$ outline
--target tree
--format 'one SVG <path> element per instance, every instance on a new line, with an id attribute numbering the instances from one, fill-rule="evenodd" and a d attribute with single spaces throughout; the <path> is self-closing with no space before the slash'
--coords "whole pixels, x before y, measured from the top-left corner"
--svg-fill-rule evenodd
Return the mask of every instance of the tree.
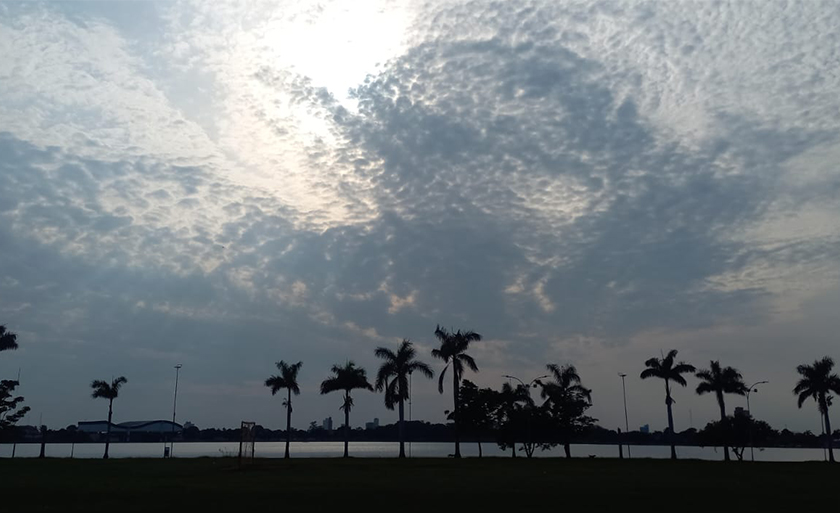
<path id="1" fill-rule="evenodd" d="M 290 457 L 289 449 L 291 437 L 291 416 L 293 412 L 291 394 L 300 395 L 300 389 L 297 380 L 299 371 L 302 366 L 302 362 L 298 362 L 294 364 L 288 364 L 282 360 L 276 363 L 276 367 L 280 371 L 280 375 L 273 375 L 266 379 L 265 385 L 271 389 L 272 395 L 276 395 L 281 389 L 287 389 L 287 397 L 282 403 L 286 408 L 286 430 L 285 459 Z"/>
<path id="2" fill-rule="evenodd" d="M 354 362 L 348 361 L 344 366 L 334 365 L 331 369 L 333 375 L 325 380 L 321 384 L 321 394 L 325 394 L 340 390 L 345 392 L 343 404 L 340 408 L 345 414 L 345 423 L 344 428 L 345 434 L 344 453 L 343 457 L 349 457 L 349 436 L 350 432 L 349 419 L 349 415 L 353 405 L 353 400 L 350 394 L 353 389 L 363 389 L 373 391 L 373 388 L 367 379 L 366 371 L 362 368 L 356 367 Z"/>
<path id="3" fill-rule="evenodd" d="M 8 350 L 16 350 L 18 347 L 17 341 L 16 343 L 17 335 L 16 334 L 8 331 L 5 325 L 0 325 L 0 352 Z"/>
<path id="4" fill-rule="evenodd" d="M 731 367 L 721 368 L 719 361 L 710 361 L 710 368 L 701 370 L 696 373 L 696 377 L 701 380 L 696 389 L 697 394 L 702 395 L 708 393 L 714 393 L 716 397 L 720 410 L 721 423 L 726 424 L 727 418 L 726 414 L 724 394 L 728 394 L 746 395 L 747 388 L 743 381 L 740 373 L 735 369 Z M 730 461 L 729 447 L 724 437 L 723 442 L 725 461 Z"/>
<path id="5" fill-rule="evenodd" d="M 697 433 L 697 442 L 705 446 L 717 446 L 725 444 L 729 444 L 738 461 L 742 461 L 745 449 L 749 446 L 751 438 L 754 445 L 764 446 L 779 434 L 766 422 L 753 419 L 747 412 L 739 413 L 736 408 L 736 413 L 728 417 L 724 420 L 711 422 Z"/>
<path id="6" fill-rule="evenodd" d="M 671 450 L 671 459 L 677 459 L 674 438 L 674 427 L 672 409 L 673 400 L 671 396 L 670 382 L 672 381 L 684 387 L 688 385 L 682 375 L 683 374 L 695 372 L 695 367 L 684 362 L 675 363 L 675 359 L 678 353 L 678 350 L 670 350 L 667 355 L 661 358 L 651 358 L 644 363 L 648 367 L 640 375 L 641 379 L 645 379 L 653 377 L 663 379 L 665 383 L 668 426 L 669 430 L 668 434 Z"/>
<path id="7" fill-rule="evenodd" d="M 13 428 L 17 422 L 23 418 L 30 409 L 25 406 L 18 409 L 24 398 L 20 396 L 14 397 L 13 392 L 20 383 L 16 380 L 2 380 L 0 383 L 0 438 L 5 437 Z M 4 325 L 0 325 L 0 352 L 8 350 L 16 350 L 18 347 L 16 334 L 8 331 Z"/>
<path id="8" fill-rule="evenodd" d="M 416 351 L 409 340 L 404 339 L 396 353 L 384 347 L 380 347 L 375 350 L 375 356 L 384 360 L 377 374 L 375 386 L 376 390 L 385 392 L 385 404 L 387 409 L 393 410 L 397 404 L 399 408 L 399 458 L 405 458 L 404 402 L 410 398 L 409 381 L 409 376 L 417 371 L 431 380 L 435 374 L 428 365 L 415 359 Z"/>
<path id="9" fill-rule="evenodd" d="M 835 362 L 828 356 L 814 362 L 812 365 L 799 365 L 796 370 L 802 377 L 797 383 L 793 391 L 798 397 L 798 405 L 800 409 L 807 398 L 812 397 L 816 402 L 824 420 L 824 424 L 829 455 L 829 461 L 834 462 L 832 433 L 829 415 L 829 408 L 832 397 L 830 393 L 840 394 L 840 377 L 835 373 L 831 373 Z"/>
<path id="10" fill-rule="evenodd" d="M 110 435 L 112 422 L 112 407 L 114 399 L 118 397 L 121 386 L 127 383 L 127 379 L 121 375 L 120 377 L 113 379 L 111 383 L 101 380 L 95 380 L 90 384 L 93 391 L 92 398 L 104 398 L 109 400 L 109 406 L 107 423 L 106 442 L 103 459 L 109 459 L 109 453 Z"/>
<path id="11" fill-rule="evenodd" d="M 530 457 L 533 453 L 533 448 L 527 436 L 523 437 L 522 433 L 528 430 L 529 426 L 528 416 L 534 404 L 529 392 L 529 389 L 522 385 L 513 386 L 509 383 L 504 383 L 500 392 L 497 393 L 497 399 L 496 416 L 499 427 L 498 444 L 501 449 L 511 448 L 511 456 L 516 458 L 516 440 L 525 440 L 526 455 Z"/>
<path id="12" fill-rule="evenodd" d="M 572 365 L 559 366 L 555 364 L 550 364 L 546 366 L 554 380 L 544 383 L 539 383 L 542 387 L 541 396 L 545 401 L 543 407 L 550 415 L 555 435 L 564 447 L 564 451 L 567 458 L 571 458 L 570 447 L 571 439 L 593 424 L 594 419 L 585 415 L 586 410 L 592 406 L 591 390 L 584 387 L 576 368 Z"/>
<path id="13" fill-rule="evenodd" d="M 479 458 L 483 456 L 482 447 L 482 438 L 493 426 L 497 400 L 495 391 L 489 388 L 479 389 L 475 384 L 468 380 L 464 380 L 461 386 L 459 397 L 460 402 L 459 419 L 460 426 L 475 437 L 478 445 Z M 447 420 L 454 420 L 454 412 L 448 412 Z"/>
<path id="14" fill-rule="evenodd" d="M 455 458 L 460 458 L 459 419 L 459 389 L 465 366 L 469 368 L 474 372 L 478 372 L 478 368 L 473 358 L 466 353 L 471 342 L 481 340 L 481 335 L 472 331 L 459 331 L 451 332 L 437 325 L 435 335 L 441 343 L 441 347 L 432 350 L 432 356 L 443 361 L 446 365 L 440 373 L 438 387 L 442 395 L 444 390 L 444 379 L 446 371 L 451 365 L 453 378 L 453 419 L 455 439 Z"/>

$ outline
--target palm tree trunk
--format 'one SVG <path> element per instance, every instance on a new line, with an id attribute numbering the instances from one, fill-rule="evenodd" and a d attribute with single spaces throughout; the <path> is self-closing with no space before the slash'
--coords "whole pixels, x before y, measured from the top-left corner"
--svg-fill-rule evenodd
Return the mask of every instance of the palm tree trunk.
<path id="1" fill-rule="evenodd" d="M 113 398 L 109 402 L 109 410 L 107 422 L 106 439 L 105 450 L 104 454 L 103 459 L 109 459 L 109 448 L 111 427 L 112 413 L 112 408 Z"/>
<path id="2" fill-rule="evenodd" d="M 833 453 L 833 436 L 832 434 L 827 401 L 822 401 L 825 403 L 824 414 L 825 422 L 826 438 L 827 446 L 828 444 L 829 461 L 833 463 L 835 461 Z"/>
<path id="3" fill-rule="evenodd" d="M 459 383 L 458 374 L 455 370 L 454 364 L 453 367 L 453 386 L 454 408 L 454 425 L 455 449 L 454 458 L 461 458 L 460 448 L 459 429 Z"/>
<path id="4" fill-rule="evenodd" d="M 288 389 L 287 408 L 287 413 L 286 434 L 285 455 L 283 456 L 287 459 L 290 458 L 290 444 L 291 434 L 290 425 L 292 409 L 291 398 L 291 388 Z"/>
<path id="5" fill-rule="evenodd" d="M 512 452 L 511 454 L 514 459 L 516 456 L 516 452 L 515 441 L 514 441 L 511 446 L 512 448 Z"/>
<path id="6" fill-rule="evenodd" d="M 722 394 L 718 399 L 720 409 L 721 419 L 721 424 L 724 429 L 723 431 L 724 435 L 724 441 L 723 441 L 725 461 L 730 461 L 730 456 L 728 444 L 728 439 L 729 431 L 726 425 L 727 419 L 726 421 L 725 403 Z"/>
<path id="7" fill-rule="evenodd" d="M 343 457 L 347 458 L 349 455 L 348 446 L 349 448 L 349 436 L 350 432 L 349 421 L 349 391 L 346 391 L 345 398 L 345 435 L 344 452 Z"/>
<path id="8" fill-rule="evenodd" d="M 564 443 L 564 450 L 566 458 L 571 458 L 570 445 L 570 444 L 568 441 Z"/>
<path id="9" fill-rule="evenodd" d="M 399 404 L 399 424 L 398 428 L 399 440 L 399 458 L 405 458 L 405 445 L 404 422 L 404 400 L 400 397 Z"/>
<path id="10" fill-rule="evenodd" d="M 672 411 L 672 400 L 670 394 L 670 389 L 668 380 L 665 381 L 666 391 L 666 401 L 668 422 L 669 430 L 668 439 L 671 451 L 671 459 L 676 460 L 677 456 L 675 448 L 674 433 L 674 427 Z"/>
<path id="11" fill-rule="evenodd" d="M 479 438 L 478 443 L 478 451 L 479 457 L 480 459 L 483 455 L 482 452 L 482 448 L 481 441 Z"/>

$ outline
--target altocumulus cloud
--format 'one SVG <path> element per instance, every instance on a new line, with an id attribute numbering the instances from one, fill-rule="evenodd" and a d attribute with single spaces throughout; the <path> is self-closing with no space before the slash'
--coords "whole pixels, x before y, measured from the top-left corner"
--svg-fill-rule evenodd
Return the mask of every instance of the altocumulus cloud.
<path id="1" fill-rule="evenodd" d="M 759 379 L 774 376 L 763 406 L 768 420 L 803 427 L 789 394 L 794 365 L 833 351 L 840 278 L 840 193 L 838 111 L 838 15 L 831 3 L 532 2 L 340 5 L 204 3 L 23 4 L 0 7 L 0 215 L 0 320 L 21 335 L 22 350 L 3 359 L 2 373 L 22 366 L 27 400 L 53 426 L 101 416 L 84 391 L 88 380 L 117 373 L 130 376 L 120 416 L 165 417 L 174 362 L 186 364 L 182 418 L 204 425 L 231 425 L 244 417 L 275 426 L 280 412 L 260 383 L 276 359 L 302 360 L 306 400 L 300 402 L 299 425 L 335 412 L 336 404 L 313 393 L 330 364 L 350 358 L 372 368 L 372 348 L 411 337 L 427 352 L 435 324 L 476 329 L 488 339 L 475 347 L 480 383 L 497 384 L 502 373 L 537 374 L 546 362 L 575 362 L 596 395 L 595 415 L 610 425 L 620 419 L 617 371 L 636 374 L 644 359 L 674 346 L 697 365 L 717 357 Z M 659 391 L 650 384 L 632 383 L 634 421 L 662 425 Z M 445 404 L 430 385 L 417 391 L 418 415 L 440 420 Z M 714 412 L 710 401 L 680 396 L 678 425 Z M 384 414 L 379 397 L 359 397 L 359 419 Z M 389 27 L 377 42 L 376 26 Z"/>

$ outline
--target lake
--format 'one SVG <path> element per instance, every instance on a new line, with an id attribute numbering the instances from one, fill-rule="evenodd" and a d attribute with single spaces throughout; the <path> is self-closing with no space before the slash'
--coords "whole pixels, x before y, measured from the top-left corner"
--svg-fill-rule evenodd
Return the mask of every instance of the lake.
<path id="1" fill-rule="evenodd" d="M 175 444 L 173 456 L 187 458 L 196 457 L 238 456 L 238 442 L 181 442 Z M 755 450 L 755 461 L 823 461 L 826 455 L 822 449 L 800 448 L 769 448 Z M 66 458 L 72 456 L 76 458 L 101 458 L 104 450 L 104 443 L 89 443 L 79 444 L 57 443 L 47 444 L 45 452 L 47 457 Z M 343 453 L 343 442 L 292 442 L 290 449 L 293 457 L 304 458 L 318 458 L 341 457 Z M 163 457 L 164 443 L 111 443 L 109 455 L 114 458 L 148 458 Z M 366 458 L 385 458 L 397 456 L 399 444 L 395 442 L 350 442 L 350 456 Z M 414 457 L 446 457 L 454 451 L 453 443 L 415 442 L 405 448 Z M 572 446 L 572 457 L 587 457 L 591 455 L 602 458 L 618 458 L 618 446 L 578 444 Z M 679 458 L 710 460 L 723 460 L 723 449 L 710 447 L 677 447 Z M 669 446 L 630 446 L 631 457 L 652 458 L 669 458 Z M 255 447 L 256 457 L 278 458 L 284 455 L 285 442 L 258 442 Z M 14 457 L 37 458 L 41 446 L 36 443 L 16 445 Z M 495 443 L 483 443 L 483 456 L 510 457 L 510 451 L 501 451 Z M 464 457 L 478 457 L 477 443 L 461 443 L 461 450 Z M 535 457 L 563 457 L 563 447 L 557 447 L 549 451 L 536 452 Z M 12 444 L 0 444 L 0 457 L 7 458 L 12 455 Z M 518 451 L 517 456 L 525 457 L 523 451 Z M 749 460 L 749 448 L 744 457 Z"/>

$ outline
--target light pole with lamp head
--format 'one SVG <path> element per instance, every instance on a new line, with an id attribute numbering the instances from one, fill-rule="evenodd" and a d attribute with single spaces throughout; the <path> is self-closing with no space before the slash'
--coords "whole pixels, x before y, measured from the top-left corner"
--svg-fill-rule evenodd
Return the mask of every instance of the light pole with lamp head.
<path id="1" fill-rule="evenodd" d="M 629 432 L 629 425 L 627 405 L 626 398 L 626 392 L 625 379 L 627 375 L 624 373 L 618 373 L 622 381 L 623 399 L 624 406 L 625 424 L 625 437 L 627 437 Z M 627 447 L 628 459 L 631 458 L 630 445 L 626 443 Z"/>
<path id="2" fill-rule="evenodd" d="M 753 392 L 758 392 L 757 386 L 763 384 L 770 383 L 766 380 L 762 380 L 753 384 L 749 387 L 748 387 L 746 392 L 747 412 L 749 419 L 749 438 L 751 454 L 751 461 L 755 462 L 754 461 L 754 450 L 752 437 L 753 423 L 753 419 L 751 414 L 750 403 L 750 394 Z"/>
<path id="3" fill-rule="evenodd" d="M 174 393 L 173 406 L 173 411 L 171 431 L 170 450 L 170 457 L 173 457 L 174 453 L 175 420 L 176 418 L 177 395 L 179 376 L 179 372 L 182 367 L 182 364 L 176 364 L 174 367 L 176 371 L 176 376 Z"/>

